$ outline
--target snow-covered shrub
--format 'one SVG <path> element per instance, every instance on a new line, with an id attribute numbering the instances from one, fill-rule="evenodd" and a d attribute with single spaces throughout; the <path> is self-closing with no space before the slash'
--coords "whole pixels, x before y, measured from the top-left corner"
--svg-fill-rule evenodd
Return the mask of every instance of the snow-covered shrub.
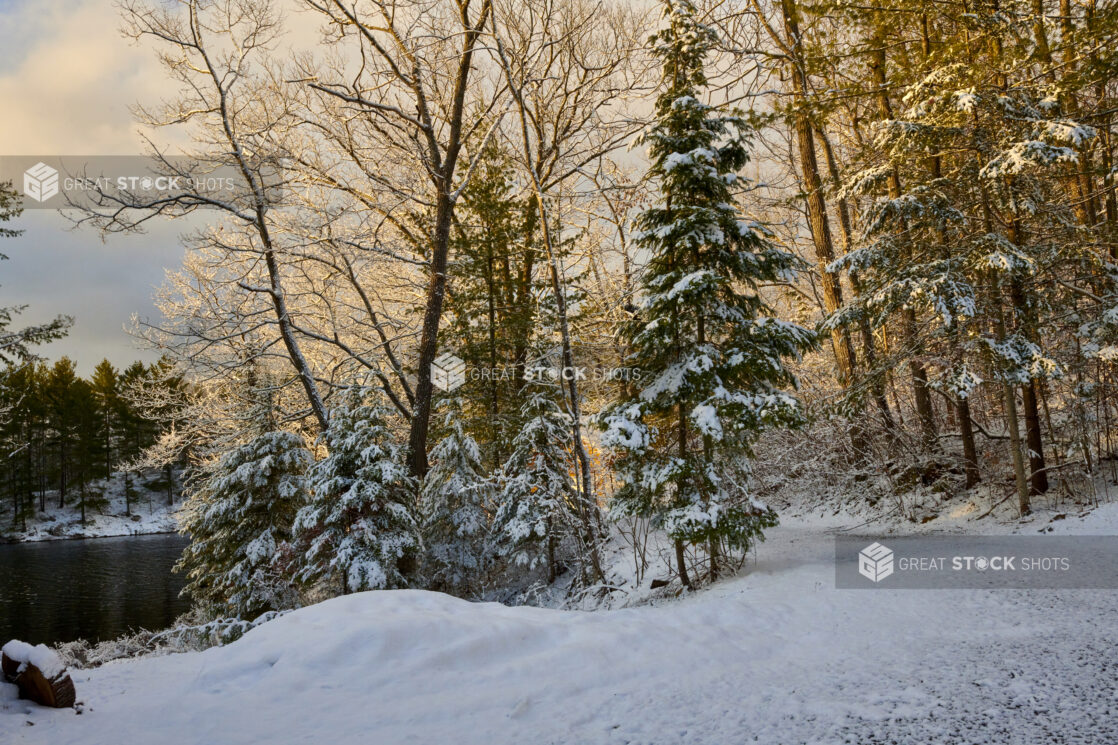
<path id="1" fill-rule="evenodd" d="M 83 639 L 58 644 L 53 647 L 68 669 L 92 669 L 116 660 L 198 651 L 227 644 L 237 640 L 250 630 L 281 616 L 290 611 L 269 611 L 252 620 L 233 618 L 220 618 L 202 621 L 202 613 L 196 610 L 179 617 L 171 628 L 159 631 L 142 630 L 112 639 L 93 644 Z"/>
<path id="2" fill-rule="evenodd" d="M 454 410 L 447 417 L 448 434 L 431 451 L 431 467 L 423 482 L 420 499 L 423 516 L 423 530 L 427 561 L 427 580 L 430 587 L 464 594 L 476 589 L 478 578 L 484 567 L 485 547 L 489 525 L 489 514 L 494 501 L 494 482 L 484 473 L 478 444 L 464 429 Z"/>
<path id="3" fill-rule="evenodd" d="M 496 552 L 513 563 L 530 569 L 546 561 L 549 578 L 553 579 L 556 572 L 555 553 L 569 519 L 570 506 L 573 502 L 572 468 L 570 450 L 572 437 L 569 419 L 544 391 L 532 391 L 524 407 L 526 422 L 514 440 L 512 453 L 502 468 L 497 510 L 494 519 L 493 535 Z"/>
<path id="4" fill-rule="evenodd" d="M 250 619 L 266 611 L 291 607 L 297 598 L 281 567 L 281 558 L 291 538 L 291 527 L 297 510 L 306 500 L 305 472 L 312 459 L 300 436 L 281 430 L 262 434 L 206 465 L 190 481 L 191 494 L 183 511 L 181 526 L 191 541 L 175 569 L 188 573 L 186 590 L 195 601 L 219 613 Z"/>
<path id="5" fill-rule="evenodd" d="M 421 544 L 415 504 L 417 485 L 408 472 L 404 448 L 397 444 L 386 423 L 387 415 L 366 390 L 352 389 L 331 412 L 330 425 L 323 439 L 328 454 L 308 471 L 310 502 L 299 511 L 294 525 L 299 554 L 294 560 L 300 580 L 312 583 L 338 578 L 345 593 L 376 589 L 388 589 L 408 586 Z"/>

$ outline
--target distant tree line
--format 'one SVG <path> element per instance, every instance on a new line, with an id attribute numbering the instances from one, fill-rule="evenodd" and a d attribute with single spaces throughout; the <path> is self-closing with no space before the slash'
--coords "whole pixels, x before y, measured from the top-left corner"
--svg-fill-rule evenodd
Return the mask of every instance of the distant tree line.
<path id="1" fill-rule="evenodd" d="M 94 482 L 124 468 L 155 443 L 167 424 L 139 406 L 133 394 L 144 386 L 176 387 L 182 384 L 177 379 L 162 374 L 165 364 L 135 362 L 120 372 L 107 359 L 98 364 L 88 379 L 79 376 L 73 361 L 65 356 L 52 364 L 37 360 L 9 366 L 0 373 L 0 411 L 7 413 L 0 421 L 0 493 L 4 494 L 3 509 L 12 528 L 22 528 L 35 512 L 72 505 L 80 509 L 84 523 L 88 512 L 104 506 L 104 497 L 94 486 Z M 130 514 L 134 492 L 132 474 L 125 473 L 126 509 Z M 166 476 L 169 485 L 173 484 L 170 464 Z M 167 498 L 175 498 L 172 485 Z"/>

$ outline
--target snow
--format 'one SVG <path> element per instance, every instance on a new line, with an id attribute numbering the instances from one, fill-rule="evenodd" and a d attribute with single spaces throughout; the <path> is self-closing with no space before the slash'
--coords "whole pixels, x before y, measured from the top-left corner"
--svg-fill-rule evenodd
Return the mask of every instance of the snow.
<path id="1" fill-rule="evenodd" d="M 221 649 L 111 664 L 76 676 L 83 713 L 42 709 L 0 693 L 0 742 L 115 745 L 121 742 L 154 742 L 181 745 L 271 743 L 588 743 L 909 743 L 1026 745 L 1036 743 L 1104 743 L 1118 741 L 1118 722 L 1113 715 L 1116 667 L 1112 630 L 1118 591 L 835 591 L 832 536 L 842 519 L 792 519 L 769 533 L 744 575 L 680 599 L 614 611 L 578 612 L 472 603 L 425 591 L 379 591 L 350 595 L 285 615 Z M 1118 533 L 1118 504 L 1106 504 L 1082 517 L 1072 516 L 1046 526 L 1055 533 Z M 1035 521 L 1014 528 L 1035 535 Z"/>
<path id="2" fill-rule="evenodd" d="M 649 443 L 649 434 L 647 428 L 640 424 L 641 414 L 640 406 L 636 404 L 622 406 L 602 418 L 607 427 L 601 436 L 602 445 L 608 448 L 620 448 L 634 450 L 646 448 Z"/>
<path id="3" fill-rule="evenodd" d="M 956 91 L 954 94 L 954 103 L 958 110 L 968 113 L 973 113 L 979 100 L 973 87 L 965 90 Z"/>
<path id="4" fill-rule="evenodd" d="M 716 408 L 708 404 L 702 404 L 695 407 L 691 413 L 691 418 L 700 433 L 704 435 L 711 436 L 716 440 L 721 440 L 723 432 L 721 422 Z"/>
<path id="5" fill-rule="evenodd" d="M 694 271 L 678 280 L 673 286 L 665 295 L 666 298 L 671 299 L 677 298 L 681 295 L 689 292 L 696 287 L 700 290 L 705 290 L 718 279 L 712 270 L 703 269 L 703 270 Z"/>
<path id="6" fill-rule="evenodd" d="M 0 651 L 3 655 L 20 664 L 19 671 L 25 669 L 26 665 L 31 665 L 37 668 L 47 680 L 54 680 L 66 672 L 65 666 L 55 652 L 43 644 L 31 645 L 18 640 L 11 640 L 5 644 Z"/>
<path id="7" fill-rule="evenodd" d="M 77 494 L 68 494 L 66 507 L 57 508 L 57 491 L 45 494 L 46 511 L 28 518 L 26 530 L 18 530 L 6 537 L 18 542 L 29 542 L 64 539 L 106 537 L 177 532 L 179 527 L 176 513 L 182 504 L 168 505 L 164 474 L 152 471 L 132 476 L 132 487 L 135 491 L 131 501 L 131 514 L 126 514 L 125 481 L 123 473 L 115 473 L 110 478 L 92 482 L 88 488 L 102 492 L 107 504 L 101 511 L 87 510 L 86 525 L 81 524 Z M 176 471 L 175 500 L 181 499 L 181 474 Z M 151 488 L 144 485 L 153 484 Z"/>
<path id="8" fill-rule="evenodd" d="M 1041 168 L 1058 164 L 1076 163 L 1078 159 L 1077 153 L 1069 147 L 1054 146 L 1040 141 L 1030 140 L 1015 143 L 984 166 L 978 175 L 985 179 L 994 179 L 1023 173 L 1033 168 Z"/>
<path id="9" fill-rule="evenodd" d="M 1098 134 L 1094 128 L 1067 121 L 1047 121 L 1043 123 L 1043 135 L 1051 141 L 1076 147 L 1083 147 Z"/>

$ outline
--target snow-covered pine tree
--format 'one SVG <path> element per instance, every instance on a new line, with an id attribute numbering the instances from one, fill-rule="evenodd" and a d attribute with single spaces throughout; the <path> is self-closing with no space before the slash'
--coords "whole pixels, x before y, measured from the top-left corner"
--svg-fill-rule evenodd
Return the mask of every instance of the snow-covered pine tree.
<path id="1" fill-rule="evenodd" d="M 493 523 L 493 540 L 496 552 L 513 563 L 531 569 L 545 562 L 550 583 L 557 575 L 556 552 L 563 537 L 569 533 L 577 535 L 577 517 L 570 515 L 573 495 L 570 418 L 563 413 L 553 397 L 559 394 L 540 389 L 528 391 L 523 410 L 525 423 L 513 441 L 513 451 L 501 470 L 498 504 Z"/>
<path id="2" fill-rule="evenodd" d="M 371 397 L 379 394 L 369 390 L 353 387 L 330 412 L 330 425 L 322 440 L 329 454 L 307 472 L 311 499 L 299 512 L 295 521 L 295 533 L 300 555 L 296 560 L 298 578 L 307 583 L 338 577 L 345 593 L 406 586 L 421 547 L 415 505 L 417 485 L 408 472 L 404 451 L 388 428 L 386 410 Z"/>
<path id="3" fill-rule="evenodd" d="M 300 436 L 279 430 L 262 433 L 201 468 L 188 485 L 192 493 L 184 509 L 180 527 L 192 540 L 175 569 L 187 572 L 187 590 L 194 600 L 215 610 L 249 620 L 263 612 L 292 606 L 294 597 L 280 567 L 284 546 L 289 542 L 292 522 L 306 495 L 304 474 L 312 459 Z"/>
<path id="4" fill-rule="evenodd" d="M 484 472 L 478 443 L 463 429 L 460 407 L 454 401 L 446 403 L 445 434 L 430 454 L 431 467 L 424 479 L 420 495 L 420 505 L 423 515 L 423 533 L 428 565 L 426 575 L 430 587 L 464 595 L 476 589 L 484 561 L 490 514 L 494 500 L 494 481 Z"/>
<path id="5" fill-rule="evenodd" d="M 981 24 L 988 43 L 968 44 L 966 62 L 955 59 L 933 66 L 904 89 L 898 114 L 882 120 L 863 166 L 847 180 L 846 192 L 875 197 L 863 210 L 862 235 L 857 248 L 831 266 L 859 274 L 863 295 L 827 321 L 854 324 L 864 320 L 881 329 L 902 311 L 920 316 L 920 334 L 911 334 L 885 365 L 922 357 L 940 370 L 929 382 L 952 397 L 962 442 L 968 487 L 980 477 L 969 402 L 986 380 L 999 383 L 1022 512 L 1028 512 L 1030 497 L 1047 489 L 1040 397 L 1044 388 L 1063 375 L 1059 345 L 1062 334 L 1049 323 L 1079 302 L 1081 294 L 1057 276 L 1077 276 L 1097 262 L 1075 214 L 1075 200 L 1066 197 L 1067 182 L 1097 132 L 1060 112 L 1061 95 L 1039 77 L 1008 84 L 1004 71 L 1032 59 L 1037 50 L 1027 41 L 1035 27 L 1027 17 L 984 8 L 991 16 Z M 1016 397 L 1019 390 L 1024 411 L 1025 443 L 1020 442 Z"/>
<path id="6" fill-rule="evenodd" d="M 703 62 L 716 41 L 716 32 L 699 22 L 689 0 L 665 0 L 666 27 L 650 39 L 663 64 L 663 92 L 656 102 L 655 121 L 640 139 L 649 145 L 650 174 L 659 185 L 659 203 L 639 216 L 639 243 L 650 255 L 643 279 L 644 305 L 624 332 L 634 352 L 631 360 L 648 383 L 631 397 L 610 407 L 603 415 L 603 444 L 620 452 L 618 471 L 625 485 L 615 494 L 612 507 L 619 513 L 651 516 L 675 542 L 680 580 L 690 586 L 683 555 L 686 543 L 706 545 L 711 557 L 711 574 L 716 578 L 720 545 L 743 551 L 776 519 L 774 513 L 737 489 L 729 489 L 723 475 L 750 454 L 750 447 L 762 425 L 795 423 L 802 417 L 796 398 L 780 390 L 797 383 L 782 358 L 796 356 L 816 344 L 812 331 L 776 319 L 760 292 L 761 284 L 789 279 L 796 261 L 791 255 L 773 247 L 761 226 L 741 218 L 734 202 L 739 170 L 748 162 L 749 122 L 736 112 L 719 110 L 699 101 L 706 86 Z"/>

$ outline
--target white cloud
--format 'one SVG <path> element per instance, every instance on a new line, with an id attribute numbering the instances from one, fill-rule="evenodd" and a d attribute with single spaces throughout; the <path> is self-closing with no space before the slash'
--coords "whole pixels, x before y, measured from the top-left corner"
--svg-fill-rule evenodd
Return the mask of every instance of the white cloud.
<path id="1" fill-rule="evenodd" d="M 108 0 L 51 0 L 0 7 L 0 37 L 6 50 L 6 63 L 0 71 L 0 99 L 6 103 L 0 121 L 0 142 L 5 154 L 135 154 L 143 149 L 129 108 L 140 100 L 157 100 L 165 81 L 151 49 L 137 46 L 121 35 L 118 9 Z"/>

